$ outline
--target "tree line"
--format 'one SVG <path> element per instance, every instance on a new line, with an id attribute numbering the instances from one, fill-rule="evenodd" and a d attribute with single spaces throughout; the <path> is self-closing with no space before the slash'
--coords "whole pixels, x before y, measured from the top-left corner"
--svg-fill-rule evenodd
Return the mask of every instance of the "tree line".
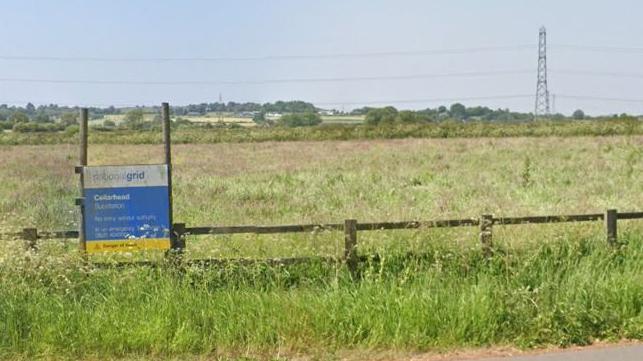
<path id="1" fill-rule="evenodd" d="M 232 102 L 224 103 L 220 102 L 172 106 L 173 126 L 195 126 L 189 120 L 190 116 L 212 113 L 231 113 L 251 117 L 258 125 L 267 127 L 276 126 L 292 127 L 315 126 L 323 123 L 322 110 L 311 103 L 302 101 L 278 101 L 264 104 L 248 102 L 242 103 Z M 416 123 L 439 122 L 448 120 L 465 122 L 478 121 L 509 122 L 520 122 L 534 120 L 534 115 L 530 113 L 515 112 L 508 109 L 493 109 L 483 106 L 468 107 L 460 103 L 455 103 L 448 106 L 441 106 L 417 110 L 400 110 L 391 106 L 377 108 L 373 107 L 363 107 L 347 112 L 333 111 L 334 115 L 363 116 L 365 125 L 375 125 L 401 123 Z M 53 104 L 36 106 L 29 102 L 25 107 L 0 104 L 0 130 L 11 129 L 18 132 L 73 131 L 77 127 L 79 108 Z M 108 130 L 117 128 L 139 130 L 151 129 L 158 126 L 160 107 L 126 107 L 118 108 L 112 106 L 103 108 L 96 107 L 88 108 L 92 120 L 104 119 L 101 125 L 93 125 Z M 569 117 L 557 113 L 548 118 L 554 120 L 574 119 L 579 120 L 588 118 L 580 108 Z M 122 115 L 122 121 L 117 124 L 105 116 L 114 115 Z M 235 126 L 222 124 L 205 124 L 210 127 Z M 633 118 L 625 114 L 611 116 L 618 118 Z"/>

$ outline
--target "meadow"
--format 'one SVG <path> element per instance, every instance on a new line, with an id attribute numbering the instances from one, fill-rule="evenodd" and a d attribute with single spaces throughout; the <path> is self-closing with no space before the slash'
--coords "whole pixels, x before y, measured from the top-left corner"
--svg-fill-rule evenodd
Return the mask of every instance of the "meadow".
<path id="1" fill-rule="evenodd" d="M 577 121 L 553 121 L 541 120 L 529 122 L 499 122 L 477 121 L 468 122 L 446 121 L 427 123 L 399 123 L 381 124 L 376 126 L 359 124 L 354 121 L 339 121 L 327 118 L 321 126 L 292 128 L 284 127 L 265 127 L 221 125 L 215 122 L 197 123 L 190 125 L 180 125 L 174 131 L 172 142 L 182 144 L 203 144 L 290 141 L 327 141 L 426 138 L 489 138 L 512 137 L 569 137 L 586 136 L 643 135 L 643 122 L 633 118 L 626 119 L 612 118 Z M 90 142 L 94 144 L 158 144 L 161 140 L 159 123 L 151 131 L 109 130 L 91 129 L 90 134 Z M 11 132 L 0 133 L 0 145 L 77 144 L 77 128 L 73 127 L 62 132 L 29 133 Z"/>
<path id="2" fill-rule="evenodd" d="M 2 240 L 0 253 L 0 358 L 53 358 L 138 357 L 150 359 L 192 355 L 263 358 L 304 356 L 332 360 L 349 352 L 375 350 L 410 352 L 504 345 L 523 347 L 582 345 L 600 340 L 643 339 L 643 222 L 620 221 L 618 247 L 607 246 L 601 223 L 494 227 L 495 255 L 485 259 L 478 244 L 476 227 L 458 229 L 360 232 L 358 252 L 368 259 L 360 265 L 360 279 L 354 280 L 341 263 L 312 262 L 288 266 L 272 266 L 262 262 L 246 265 L 231 261 L 217 268 L 194 266 L 179 270 L 160 264 L 156 267 L 94 268 L 74 253 L 75 240 L 44 242 L 39 253 L 23 252 L 19 240 Z M 616 136 L 534 137 L 321 141 L 178 144 L 174 147 L 174 183 L 175 221 L 196 225 L 339 223 L 348 218 L 364 221 L 394 221 L 476 217 L 484 213 L 509 216 L 601 212 L 608 208 L 639 212 L 643 206 L 643 135 Z M 0 147 L 0 229 L 13 230 L 32 225 L 44 230 L 76 228 L 77 177 L 73 171 L 78 151 L 74 144 L 8 145 Z M 186 257 L 232 259 L 307 256 L 337 256 L 344 250 L 341 231 L 293 235 L 250 235 L 189 237 Z M 90 145 L 89 164 L 153 163 L 162 161 L 162 147 L 157 144 L 101 144 Z"/>

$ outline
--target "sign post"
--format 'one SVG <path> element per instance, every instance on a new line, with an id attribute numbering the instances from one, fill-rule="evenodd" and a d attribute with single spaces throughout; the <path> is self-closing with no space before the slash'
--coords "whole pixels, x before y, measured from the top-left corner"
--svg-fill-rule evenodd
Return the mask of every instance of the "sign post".
<path id="1" fill-rule="evenodd" d="M 170 128 L 169 103 L 163 103 L 161 108 L 163 124 L 163 137 L 165 145 L 165 164 L 88 166 L 87 157 L 87 128 L 88 114 L 87 109 L 81 109 L 80 154 L 80 165 L 76 170 L 80 177 L 81 198 L 79 202 L 81 217 L 79 228 L 80 249 L 88 253 L 148 250 L 166 250 L 183 248 L 173 230 L 172 215 L 172 197 Z"/>
<path id="2" fill-rule="evenodd" d="M 80 129 L 79 133 L 80 139 L 80 151 L 79 155 L 80 165 L 76 170 L 80 178 L 80 185 L 81 197 L 78 203 L 80 210 L 79 235 L 79 250 L 84 253 L 86 251 L 85 232 L 85 216 L 84 193 L 84 176 L 82 170 L 83 167 L 87 166 L 88 162 L 88 109 L 83 107 L 80 111 Z"/>

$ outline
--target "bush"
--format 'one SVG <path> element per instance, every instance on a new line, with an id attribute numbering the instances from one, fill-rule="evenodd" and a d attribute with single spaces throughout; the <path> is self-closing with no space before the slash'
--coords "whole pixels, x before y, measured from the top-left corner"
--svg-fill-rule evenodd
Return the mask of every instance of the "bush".
<path id="1" fill-rule="evenodd" d="M 188 127 L 194 124 L 193 123 L 193 122 L 185 118 L 179 117 L 172 122 L 171 123 L 171 127 L 173 128 L 184 127 Z"/>
<path id="2" fill-rule="evenodd" d="M 390 107 L 370 109 L 367 113 L 365 119 L 366 124 L 372 125 L 376 125 L 384 123 L 393 123 L 398 117 L 398 112 L 396 108 L 389 106 Z"/>
<path id="3" fill-rule="evenodd" d="M 73 124 L 68 126 L 64 129 L 64 133 L 69 136 L 74 135 L 78 133 L 80 128 L 78 125 Z"/>
<path id="4" fill-rule="evenodd" d="M 13 125 L 13 123 L 8 121 L 0 121 L 0 130 L 11 129 L 12 129 Z"/>
<path id="5" fill-rule="evenodd" d="M 321 124 L 322 120 L 321 116 L 315 113 L 308 112 L 306 113 L 296 113 L 283 115 L 278 121 L 278 125 L 289 127 L 300 127 L 313 126 Z"/>
<path id="6" fill-rule="evenodd" d="M 12 130 L 19 133 L 40 132 L 56 132 L 62 130 L 61 126 L 57 124 L 48 123 L 44 124 L 32 122 L 21 122 L 13 125 Z"/>
<path id="7" fill-rule="evenodd" d="M 14 123 L 24 123 L 29 122 L 29 117 L 24 113 L 20 111 L 15 111 L 11 116 L 9 120 L 13 122 Z"/>

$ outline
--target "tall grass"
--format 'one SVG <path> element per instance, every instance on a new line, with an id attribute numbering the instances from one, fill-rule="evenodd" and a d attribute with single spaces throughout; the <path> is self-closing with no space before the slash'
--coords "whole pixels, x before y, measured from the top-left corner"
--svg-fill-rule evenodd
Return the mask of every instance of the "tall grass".
<path id="1" fill-rule="evenodd" d="M 289 128 L 282 127 L 268 128 L 253 127 L 219 128 L 188 127 L 175 130 L 172 137 L 175 143 L 188 144 L 229 143 L 279 141 L 317 141 L 340 140 L 382 139 L 427 138 L 468 138 L 491 137 L 513 137 L 524 136 L 535 137 L 558 136 L 565 137 L 586 136 L 633 135 L 643 134 L 643 122 L 635 119 L 612 119 L 608 120 L 562 121 L 537 121 L 522 123 L 480 122 L 457 122 L 451 121 L 421 124 L 390 124 L 377 126 L 359 125 L 343 125 L 339 124 L 311 127 Z M 119 144 L 156 144 L 162 141 L 159 129 L 148 131 L 103 131 L 96 129 L 90 132 L 90 143 Z M 77 134 L 70 132 L 58 133 L 0 133 L 0 145 L 39 144 L 78 144 Z"/>
<path id="2" fill-rule="evenodd" d="M 167 356 L 209 355 L 270 357 L 279 355 L 324 354 L 350 349 L 432 350 L 505 344 L 523 346 L 586 344 L 596 339 L 643 338 L 643 224 L 638 221 L 619 221 L 619 238 L 623 246 L 608 248 L 599 223 L 494 227 L 496 251 L 490 260 L 482 257 L 473 228 L 457 229 L 359 232 L 359 252 L 366 259 L 360 265 L 359 279 L 353 280 L 341 263 L 313 262 L 276 267 L 259 261 L 251 265 L 230 261 L 218 267 L 187 266 L 180 269 L 159 263 L 154 267 L 94 267 L 74 256 L 75 244 L 42 243 L 39 254 L 23 253 L 21 244 L 0 240 L 0 358 L 64 357 L 70 359 L 138 356 L 154 359 Z M 500 215 L 587 213 L 616 207 L 621 211 L 638 211 L 643 203 L 641 135 L 617 137 L 582 137 L 570 141 L 554 137 L 497 139 L 441 139 L 329 142 L 296 142 L 196 145 L 175 146 L 175 220 L 191 225 L 339 222 L 346 218 L 371 221 L 474 217 L 485 212 Z M 46 229 L 74 229 L 78 220 L 73 200 L 77 193 L 75 145 L 0 146 L 0 231 L 30 226 Z M 342 235 L 334 231 L 315 234 L 205 237 L 188 239 L 186 259 L 208 257 L 217 258 L 335 256 L 342 254 Z M 91 164 L 118 164 L 159 161 L 162 153 L 157 145 L 92 145 L 89 151 Z"/>
<path id="3" fill-rule="evenodd" d="M 485 259 L 477 247 L 463 248 L 428 242 L 422 253 L 412 256 L 390 249 L 360 264 L 360 279 L 352 280 L 341 264 L 315 262 L 290 266 L 246 265 L 231 263 L 220 268 L 187 267 L 180 270 L 165 266 L 118 269 L 95 269 L 70 256 L 21 254 L 2 258 L 0 267 L 0 357 L 33 357 L 53 354 L 71 358 L 140 355 L 153 358 L 171 355 L 202 354 L 263 357 L 283 355 L 326 353 L 347 349 L 441 350 L 512 343 L 521 346 L 588 344 L 597 339 L 643 338 L 643 238 L 638 234 L 628 234 L 619 248 L 609 248 L 602 239 L 584 238 L 545 242 L 535 247 L 498 249 L 492 258 Z"/>

